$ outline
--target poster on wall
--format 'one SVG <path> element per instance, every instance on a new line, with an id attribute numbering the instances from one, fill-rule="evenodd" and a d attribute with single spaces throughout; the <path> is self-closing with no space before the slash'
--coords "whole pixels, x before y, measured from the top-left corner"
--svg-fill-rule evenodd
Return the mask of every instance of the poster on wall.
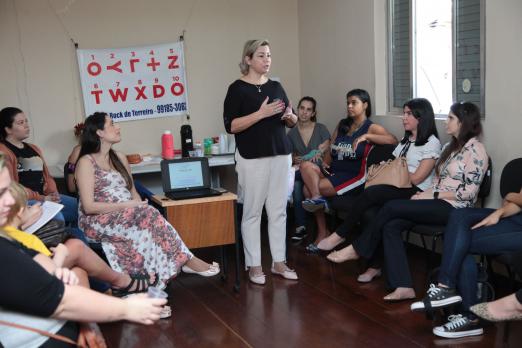
<path id="1" fill-rule="evenodd" d="M 112 49 L 77 49 L 77 55 L 85 110 L 86 116 L 98 111 L 106 112 L 116 122 L 180 115 L 188 113 L 187 94 L 183 46 L 183 41 L 175 43 L 136 47 Z"/>

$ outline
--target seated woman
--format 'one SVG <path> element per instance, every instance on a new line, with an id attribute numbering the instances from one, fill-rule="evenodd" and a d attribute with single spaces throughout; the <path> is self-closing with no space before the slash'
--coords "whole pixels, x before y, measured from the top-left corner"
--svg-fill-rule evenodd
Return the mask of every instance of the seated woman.
<path id="1" fill-rule="evenodd" d="M 338 252 L 334 252 L 328 255 L 328 259 L 334 262 L 341 262 L 358 259 L 359 257 L 370 258 L 382 239 L 384 251 L 386 275 L 389 286 L 396 290 L 384 297 L 385 301 L 392 301 L 412 299 L 415 295 L 401 233 L 417 224 L 429 224 L 442 225 L 447 223 L 450 213 L 457 208 L 471 207 L 476 201 L 480 186 L 488 165 L 488 157 L 484 147 L 477 138 L 482 132 L 479 108 L 471 103 L 456 103 L 451 106 L 449 114 L 446 120 L 446 132 L 453 137 L 450 142 L 444 148 L 435 168 L 435 175 L 430 189 L 414 194 L 410 200 L 392 200 L 385 204 L 381 209 L 378 216 L 368 226 L 364 240 L 357 244 L 357 250 L 351 245 Z"/>
<path id="2" fill-rule="evenodd" d="M 511 294 L 495 301 L 480 303 L 470 307 L 470 311 L 479 317 L 486 320 L 494 322 L 516 320 L 522 320 L 522 289 L 520 289 L 515 293 Z"/>
<path id="3" fill-rule="evenodd" d="M 6 223 L 14 200 L 9 189 L 11 179 L 8 171 L 5 167 L 4 156 L 0 154 L 0 264 L 2 264 L 0 295 L 0 320 L 34 329 L 39 329 L 51 334 L 58 334 L 77 342 L 80 332 L 96 340 L 100 347 L 104 347 L 103 338 L 93 335 L 92 326 L 86 325 L 78 326 L 77 322 L 103 322 L 125 320 L 150 325 L 159 319 L 162 307 L 166 303 L 166 299 L 152 299 L 145 296 L 131 296 L 124 300 L 100 294 L 83 287 L 72 285 L 78 283 L 79 277 L 84 284 L 87 280 L 85 274 L 80 269 L 76 269 L 77 274 L 63 268 L 57 268 L 50 259 L 43 255 L 31 250 L 12 240 L 1 229 Z M 0 325 L 0 343 L 7 347 L 37 346 L 42 347 L 56 347 L 59 342 L 48 337 L 27 329 L 21 329 L 6 325 Z"/>
<path id="4" fill-rule="evenodd" d="M 117 272 L 112 269 L 94 252 L 84 243 L 78 239 L 72 238 L 67 239 L 64 244 L 59 244 L 51 253 L 37 236 L 18 230 L 23 223 L 27 206 L 26 192 L 22 186 L 15 182 L 11 182 L 9 189 L 14 201 L 13 205 L 11 206 L 6 225 L 2 228 L 8 236 L 21 243 L 26 247 L 34 250 L 46 256 L 51 257 L 56 267 L 63 268 L 61 267 L 69 268 L 78 267 L 86 271 L 88 275 L 102 281 L 109 283 L 112 287 L 112 294 L 120 297 L 135 293 L 146 291 L 149 285 L 155 285 L 155 275 L 139 273 L 130 275 L 126 273 Z"/>
<path id="5" fill-rule="evenodd" d="M 299 102 L 297 109 L 298 121 L 296 127 L 292 128 L 287 134 L 292 145 L 292 159 L 293 165 L 298 167 L 304 161 L 310 161 L 318 164 L 322 161 L 323 153 L 329 146 L 330 134 L 325 125 L 317 122 L 316 103 L 315 99 L 306 95 Z M 296 229 L 291 241 L 299 242 L 306 237 L 306 214 L 301 204 L 304 199 L 303 192 L 303 183 L 300 171 L 296 169 L 293 194 L 293 200 L 295 223 Z"/>
<path id="6" fill-rule="evenodd" d="M 433 176 L 433 169 L 441 151 L 441 146 L 435 124 L 433 108 L 428 100 L 421 98 L 416 98 L 405 103 L 403 107 L 403 124 L 405 132 L 402 139 L 393 152 L 394 157 L 402 156 L 406 157 L 411 182 L 413 186 L 409 188 L 399 188 L 389 185 L 377 185 L 368 187 L 356 198 L 343 223 L 328 237 L 319 242 L 318 248 L 322 250 L 330 250 L 344 241 L 348 234 L 353 232 L 365 213 L 371 209 L 378 209 L 387 202 L 394 199 L 408 199 L 417 192 L 429 189 Z M 362 282 L 367 282 L 381 273 L 381 269 L 373 265 L 357 279 Z M 366 238 L 367 232 L 364 228 L 361 235 L 353 241 L 353 248 L 358 251 L 358 244 Z M 343 254 L 340 250 L 338 256 Z"/>
<path id="7" fill-rule="evenodd" d="M 460 302 L 460 314 L 451 316 L 447 324 L 433 328 L 433 333 L 438 336 L 450 338 L 462 337 L 483 334 L 483 327 L 478 320 L 470 311 L 470 307 L 477 303 L 477 288 L 478 278 L 477 265 L 473 254 L 494 255 L 522 250 L 522 189 L 519 193 L 508 193 L 503 202 L 502 207 L 496 210 L 474 208 L 454 210 L 451 215 L 445 231 L 441 266 L 439 272 L 437 285 L 431 284 L 423 301 L 414 303 L 410 306 L 413 311 L 424 310 L 426 302 L 433 308 L 443 307 Z M 506 319 L 517 314 L 517 304 L 513 296 L 490 306 L 493 318 Z M 507 310 L 504 306 L 510 303 L 514 305 L 511 311 Z M 482 309 L 474 308 L 483 315 L 489 315 Z M 518 311 L 518 316 L 522 319 L 522 311 Z M 518 309 L 522 308 L 518 302 Z"/>
<path id="8" fill-rule="evenodd" d="M 78 207 L 77 200 L 73 197 L 65 195 L 59 194 L 54 180 L 50 174 L 41 150 L 35 145 L 23 141 L 29 137 L 30 129 L 27 117 L 20 109 L 13 107 L 8 107 L 0 110 L 0 151 L 6 155 L 7 167 L 13 180 L 23 185 L 26 190 L 29 199 L 39 201 L 49 200 L 65 205 L 61 212 L 66 222 L 70 222 L 73 227 L 77 226 L 78 216 Z M 82 233 L 75 230 L 75 234 Z"/>
<path id="9" fill-rule="evenodd" d="M 122 154 L 112 150 L 112 146 L 121 140 L 119 127 L 114 125 L 110 117 L 104 113 L 95 113 L 86 119 L 81 141 L 81 150 L 76 169 L 76 179 L 80 200 L 80 211 L 79 224 L 88 238 L 101 243 L 111 267 L 116 271 L 132 273 L 140 272 L 155 273 L 159 280 L 159 288 L 165 288 L 169 280 L 176 276 L 183 265 L 183 271 L 208 276 L 217 275 L 220 271 L 218 263 L 209 264 L 197 258 L 190 252 L 174 229 L 155 208 L 142 201 L 135 189 L 126 157 Z"/>
<path id="10" fill-rule="evenodd" d="M 318 233 L 314 242 L 307 246 L 307 250 L 311 252 L 318 252 L 317 243 L 328 236 L 323 209 L 326 203 L 326 197 L 331 197 L 337 195 L 358 195 L 364 187 L 366 168 L 366 158 L 372 143 L 379 144 L 397 144 L 397 139 L 381 126 L 373 123 L 368 119 L 371 115 L 371 101 L 368 92 L 359 88 L 347 92 L 347 110 L 348 116 L 340 121 L 333 135 L 334 140 L 330 150 L 326 153 L 321 167 L 311 162 L 302 162 L 300 169 L 305 186 L 304 191 L 306 199 L 302 204 L 305 210 L 314 212 L 318 228 Z"/>

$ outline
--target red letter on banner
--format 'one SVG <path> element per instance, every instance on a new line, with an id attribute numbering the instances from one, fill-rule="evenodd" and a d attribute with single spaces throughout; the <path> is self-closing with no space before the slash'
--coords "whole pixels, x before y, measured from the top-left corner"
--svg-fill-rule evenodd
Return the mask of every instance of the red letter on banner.
<path id="1" fill-rule="evenodd" d="M 109 92 L 113 101 L 116 102 L 119 100 L 117 99 L 121 99 L 122 102 L 125 102 L 127 97 L 128 88 L 125 88 L 122 94 L 122 90 L 118 88 L 117 88 L 114 93 L 112 89 L 109 89 Z"/>
<path id="2" fill-rule="evenodd" d="M 95 96 L 96 104 L 100 104 L 100 95 L 104 92 L 101 90 L 94 90 L 90 92 L 92 93 L 91 94 Z"/>
<path id="3" fill-rule="evenodd" d="M 147 67 L 148 66 L 152 67 L 152 70 L 155 71 L 156 71 L 156 66 L 159 66 L 160 64 L 158 61 L 157 63 L 155 59 L 153 56 L 150 60 L 150 63 L 147 63 Z"/>
<path id="4" fill-rule="evenodd" d="M 184 87 L 182 83 L 176 82 L 172 84 L 170 89 L 173 95 L 178 96 L 184 93 Z"/>
<path id="5" fill-rule="evenodd" d="M 165 88 L 161 85 L 157 84 L 159 85 L 153 85 L 153 96 L 154 98 L 158 98 L 162 97 L 165 93 Z"/>
<path id="6" fill-rule="evenodd" d="M 169 56 L 167 57 L 171 60 L 168 67 L 170 69 L 175 69 L 180 67 L 178 66 L 180 65 L 176 64 L 178 57 L 177 55 L 172 55 L 174 56 Z"/>
<path id="7" fill-rule="evenodd" d="M 135 100 L 144 99 L 148 99 L 144 92 L 146 87 L 147 86 L 140 87 L 136 87 L 138 86 L 134 87 L 138 94 Z"/>
<path id="8" fill-rule="evenodd" d="M 119 61 L 117 62 L 112 65 L 106 66 L 106 69 L 109 70 L 114 70 L 120 73 L 122 73 L 122 69 L 118 67 L 121 65 L 121 61 Z"/>
<path id="9" fill-rule="evenodd" d="M 87 70 L 90 76 L 96 76 L 100 74 L 102 70 L 102 68 L 100 64 L 96 62 L 92 62 L 87 65 Z"/>
<path id="10" fill-rule="evenodd" d="M 141 62 L 140 61 L 140 59 L 136 58 L 134 59 L 130 59 L 130 64 L 131 72 L 135 72 L 135 63 Z"/>

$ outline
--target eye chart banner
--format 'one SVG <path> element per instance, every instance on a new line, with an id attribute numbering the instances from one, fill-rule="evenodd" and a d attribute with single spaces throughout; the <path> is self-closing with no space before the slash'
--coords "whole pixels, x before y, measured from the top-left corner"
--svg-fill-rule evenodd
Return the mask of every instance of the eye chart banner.
<path id="1" fill-rule="evenodd" d="M 188 113 L 187 95 L 183 46 L 183 42 L 169 44 L 115 49 L 78 49 L 77 54 L 86 116 L 98 111 L 107 112 L 115 122 L 180 115 Z"/>

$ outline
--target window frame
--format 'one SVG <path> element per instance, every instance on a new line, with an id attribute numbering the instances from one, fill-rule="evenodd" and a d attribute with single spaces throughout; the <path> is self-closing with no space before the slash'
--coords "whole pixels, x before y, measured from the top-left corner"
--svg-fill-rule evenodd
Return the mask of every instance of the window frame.
<path id="1" fill-rule="evenodd" d="M 394 44 L 393 39 L 394 22 L 393 17 L 395 0 L 387 0 L 386 26 L 387 30 L 387 45 L 386 49 L 387 55 L 387 77 L 388 83 L 387 104 L 388 114 L 402 114 L 402 108 L 394 105 L 394 92 L 393 69 L 394 58 L 393 49 Z M 485 15 L 485 0 L 479 0 L 480 4 L 480 24 L 479 35 L 480 49 L 479 54 L 480 64 L 480 103 L 481 117 L 485 119 L 485 50 L 485 46 L 486 42 L 485 37 L 486 28 Z M 457 28 L 459 15 L 458 10 L 458 2 L 461 0 L 452 0 L 452 97 L 454 102 L 461 101 L 457 100 L 457 88 L 461 88 L 457 84 L 457 38 L 458 32 Z M 414 0 L 408 0 L 409 14 L 409 43 L 410 65 L 409 78 L 410 82 L 409 91 L 410 97 L 414 99 L 415 81 L 415 73 L 414 68 L 416 58 L 413 53 L 413 45 L 414 35 L 413 30 L 414 12 Z M 445 119 L 448 114 L 435 114 L 436 118 Z"/>

